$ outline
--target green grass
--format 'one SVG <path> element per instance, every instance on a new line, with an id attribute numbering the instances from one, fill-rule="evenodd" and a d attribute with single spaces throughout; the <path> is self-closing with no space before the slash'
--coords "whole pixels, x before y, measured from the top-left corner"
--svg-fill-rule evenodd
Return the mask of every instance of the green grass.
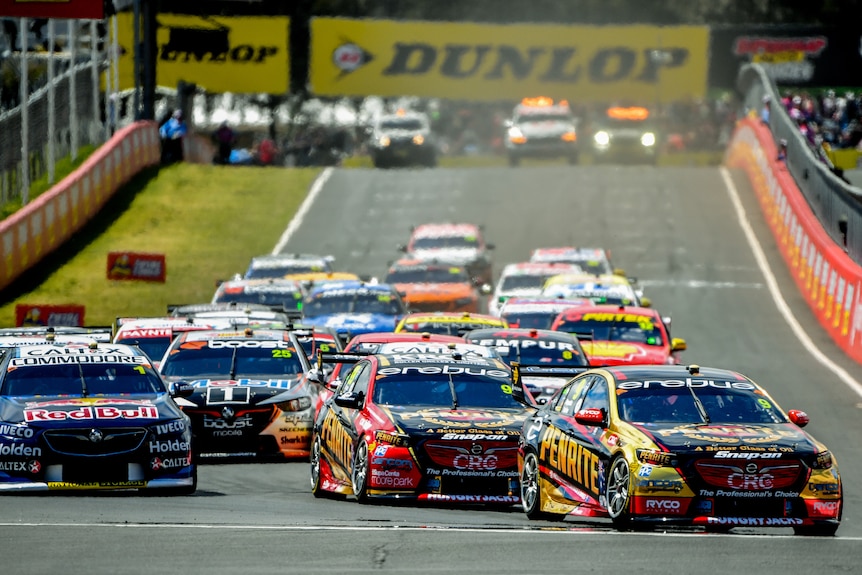
<path id="1" fill-rule="evenodd" d="M 211 299 L 217 281 L 245 271 L 251 257 L 271 252 L 319 172 L 316 168 L 288 169 L 177 164 L 168 168 L 147 170 L 118 192 L 93 221 L 62 248 L 42 261 L 0 294 L 0 326 L 15 326 L 15 303 L 39 304 L 81 304 L 86 306 L 85 322 L 89 325 L 110 325 L 117 316 L 143 316 L 164 315 L 168 304 L 204 302 Z M 165 283 L 108 280 L 106 276 L 107 254 L 112 251 L 135 251 L 166 254 L 167 279 Z"/>
<path id="2" fill-rule="evenodd" d="M 28 197 L 29 201 L 33 200 L 71 173 L 83 163 L 98 148 L 90 145 L 79 148 L 78 153 L 78 157 L 74 162 L 69 155 L 57 161 L 55 165 L 55 184 L 49 184 L 47 173 L 40 178 L 31 182 L 28 192 Z M 0 208 L 0 219 L 4 219 L 8 216 L 14 213 L 22 207 L 22 203 L 20 198 L 16 198 L 5 203 Z"/>

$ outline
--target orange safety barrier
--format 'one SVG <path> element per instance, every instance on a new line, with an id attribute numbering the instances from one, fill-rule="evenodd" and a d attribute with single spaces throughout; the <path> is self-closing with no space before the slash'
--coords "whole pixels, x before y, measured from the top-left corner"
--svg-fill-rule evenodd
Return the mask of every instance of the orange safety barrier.
<path id="1" fill-rule="evenodd" d="M 782 161 L 777 160 L 778 153 L 771 132 L 756 119 L 746 118 L 739 122 L 725 156 L 725 166 L 743 169 L 747 174 L 781 253 L 799 289 L 820 323 L 838 345 L 857 362 L 862 362 L 862 302 L 859 297 L 862 286 L 862 269 L 827 234 L 810 208 L 792 176 Z"/>

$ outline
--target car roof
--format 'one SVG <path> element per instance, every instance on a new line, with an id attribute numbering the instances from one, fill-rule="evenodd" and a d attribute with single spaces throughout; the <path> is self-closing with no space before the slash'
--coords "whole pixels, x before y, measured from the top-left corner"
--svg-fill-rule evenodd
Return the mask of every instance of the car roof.
<path id="1" fill-rule="evenodd" d="M 568 342 L 577 341 L 577 337 L 569 333 L 545 329 L 525 328 L 484 328 L 470 331 L 463 336 L 466 339 L 541 339 L 555 341 L 564 341 Z"/>
<path id="2" fill-rule="evenodd" d="M 87 357 L 87 363 L 95 363 L 97 358 L 104 363 L 123 363 L 124 358 L 139 357 L 146 359 L 145 363 L 149 363 L 149 359 L 143 351 L 136 346 L 111 343 L 83 342 L 81 343 L 72 343 L 27 345 L 9 349 L 7 353 L 13 358 L 30 358 L 32 364 L 48 365 L 52 363 L 61 363 L 61 361 L 50 361 L 62 357 Z M 28 365 L 24 362 L 19 365 Z"/>
<path id="3" fill-rule="evenodd" d="M 596 275 L 583 273 L 585 274 L 562 274 L 551 277 L 547 280 L 545 286 L 558 285 L 574 285 L 587 284 L 599 286 L 620 286 L 622 285 L 631 287 L 631 283 L 626 277 L 609 274 Z"/>
<path id="4" fill-rule="evenodd" d="M 314 287 L 309 295 L 314 296 L 325 294 L 332 294 L 334 292 L 373 293 L 388 293 L 397 294 L 397 290 L 392 285 L 383 283 L 374 283 L 352 280 L 338 281 L 330 282 Z"/>
<path id="5" fill-rule="evenodd" d="M 549 272 L 556 272 L 559 274 L 582 274 L 585 272 L 577 264 L 565 262 L 519 262 L 507 264 L 503 269 L 500 277 L 514 275 L 534 275 L 545 274 Z"/>
<path id="6" fill-rule="evenodd" d="M 415 312 L 407 315 L 403 318 L 405 323 L 431 322 L 475 322 L 485 322 L 496 325 L 506 321 L 496 316 L 465 312 Z"/>
<path id="7" fill-rule="evenodd" d="M 375 354 L 380 367 L 389 367 L 443 365 L 451 365 L 456 364 L 460 366 L 481 367 L 499 369 L 508 372 L 509 368 L 498 358 L 467 354 L 463 355 L 459 354 L 421 353 L 389 353 L 387 354 Z"/>
<path id="8" fill-rule="evenodd" d="M 405 342 L 409 341 L 420 342 L 424 341 L 439 342 L 464 342 L 463 338 L 443 334 L 439 334 L 419 332 L 368 332 L 370 333 L 357 334 L 348 342 L 347 346 L 353 346 L 365 343 L 374 343 Z"/>
<path id="9" fill-rule="evenodd" d="M 481 229 L 479 225 L 470 223 L 427 223 L 416 226 L 412 234 L 411 238 L 438 237 L 447 237 L 470 236 L 481 237 Z"/>
<path id="10" fill-rule="evenodd" d="M 750 378 L 736 371 L 721 368 L 705 367 L 694 365 L 682 365 L 657 364 L 653 365 L 618 365 L 598 369 L 609 372 L 617 382 L 637 380 L 652 380 L 671 379 L 685 381 L 689 379 L 696 380 L 714 380 L 737 381 L 755 384 Z"/>
<path id="11" fill-rule="evenodd" d="M 626 306 L 610 304 L 589 304 L 581 306 L 574 306 L 563 310 L 560 314 L 561 317 L 566 317 L 570 315 L 579 315 L 591 313 L 596 314 L 629 315 L 634 315 L 655 318 L 661 317 L 656 309 L 637 306 Z"/>
<path id="12" fill-rule="evenodd" d="M 280 254 L 268 254 L 255 256 L 251 259 L 250 266 L 254 268 L 277 267 L 281 265 L 297 262 L 297 263 L 322 262 L 328 265 L 334 260 L 333 256 L 326 256 L 315 254 L 282 253 Z"/>
<path id="13" fill-rule="evenodd" d="M 286 341 L 290 339 L 289 332 L 285 330 L 271 329 L 259 329 L 217 330 L 202 330 L 185 332 L 178 337 L 184 342 L 223 340 L 271 340 Z"/>

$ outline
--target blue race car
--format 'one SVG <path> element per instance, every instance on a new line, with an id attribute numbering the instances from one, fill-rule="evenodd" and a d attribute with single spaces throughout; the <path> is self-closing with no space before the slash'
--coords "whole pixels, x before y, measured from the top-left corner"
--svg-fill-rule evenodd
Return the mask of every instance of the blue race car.
<path id="1" fill-rule="evenodd" d="M 406 313 L 406 307 L 398 291 L 391 285 L 357 281 L 342 281 L 324 284 L 312 290 L 308 295 L 303 305 L 303 325 L 324 327 L 336 330 L 340 336 L 352 336 L 363 333 L 376 332 L 390 332 L 394 330 L 397 323 Z"/>

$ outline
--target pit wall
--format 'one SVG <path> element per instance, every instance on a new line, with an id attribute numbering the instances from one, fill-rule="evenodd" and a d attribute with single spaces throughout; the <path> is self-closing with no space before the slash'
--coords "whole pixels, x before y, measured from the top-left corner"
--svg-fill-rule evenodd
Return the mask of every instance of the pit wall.
<path id="1" fill-rule="evenodd" d="M 143 169 L 157 165 L 160 160 L 160 143 L 157 123 L 150 121 L 140 121 L 119 130 L 72 173 L 18 211 L 0 222 L 0 289 L 7 287 L 24 272 L 37 264 L 47 255 L 58 248 L 92 219 L 113 195 Z M 204 137 L 193 135 L 184 140 L 184 151 L 187 161 L 197 163 L 212 163 L 214 148 Z"/>
<path id="2" fill-rule="evenodd" d="M 800 291 L 819 322 L 837 344 L 857 362 L 862 362 L 862 303 L 859 298 L 862 287 L 862 269 L 830 238 L 809 206 L 783 161 L 777 159 L 778 154 L 771 131 L 756 119 L 749 117 L 739 121 L 725 156 L 725 165 L 732 168 L 741 168 L 746 172 L 785 262 Z"/>

